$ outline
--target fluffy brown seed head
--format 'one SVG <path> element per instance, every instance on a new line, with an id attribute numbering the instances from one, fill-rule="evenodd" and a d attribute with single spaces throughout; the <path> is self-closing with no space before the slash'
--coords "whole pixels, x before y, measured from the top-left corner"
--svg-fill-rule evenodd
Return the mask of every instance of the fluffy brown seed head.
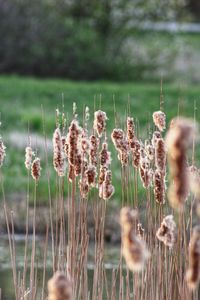
<path id="1" fill-rule="evenodd" d="M 31 168 L 31 174 L 34 180 L 37 181 L 38 181 L 41 174 L 41 172 L 40 159 L 37 157 L 36 157 L 33 162 Z"/>
<path id="2" fill-rule="evenodd" d="M 31 168 L 32 161 L 34 154 L 34 153 L 31 147 L 29 145 L 27 148 L 26 146 L 25 153 L 25 166 L 27 170 L 30 170 Z"/>
<path id="3" fill-rule="evenodd" d="M 135 140 L 134 143 L 133 147 L 131 147 L 132 161 L 134 167 L 138 168 L 140 164 L 140 150 L 141 146 L 139 141 L 137 140 Z"/>
<path id="4" fill-rule="evenodd" d="M 112 132 L 111 136 L 113 143 L 115 147 L 118 152 L 118 159 L 121 161 L 122 165 L 127 165 L 128 161 L 129 150 L 128 145 L 128 141 L 127 141 L 124 133 L 122 129 L 114 129 Z"/>
<path id="5" fill-rule="evenodd" d="M 1 137 L 0 138 L 0 168 L 2 166 L 5 158 L 6 154 L 5 150 L 6 148 Z"/>
<path id="6" fill-rule="evenodd" d="M 73 299 L 72 294 L 72 288 L 71 281 L 66 277 L 64 273 L 60 272 L 56 272 L 52 278 L 48 281 L 48 299 L 51 300 L 71 300 Z"/>
<path id="7" fill-rule="evenodd" d="M 167 246 L 170 248 L 172 248 L 175 242 L 176 235 L 175 231 L 176 229 L 176 225 L 173 218 L 173 215 L 169 215 L 165 217 L 162 222 L 161 225 L 156 234 L 156 237 L 161 241 Z"/>
<path id="8" fill-rule="evenodd" d="M 152 144 L 150 144 L 147 140 L 145 143 L 145 149 L 147 157 L 149 161 L 153 161 L 155 156 L 155 149 Z"/>
<path id="9" fill-rule="evenodd" d="M 103 185 L 102 184 L 105 179 L 105 174 L 108 169 L 108 167 L 106 166 L 102 166 L 100 167 L 99 176 L 99 180 L 98 181 L 99 185 Z"/>
<path id="10" fill-rule="evenodd" d="M 53 136 L 53 164 L 58 176 L 62 176 L 61 177 L 65 175 L 66 168 L 66 164 L 65 157 L 64 149 L 65 139 L 63 142 L 63 138 L 61 135 L 60 129 L 58 128 L 55 129 Z"/>
<path id="11" fill-rule="evenodd" d="M 200 171 L 197 167 L 193 166 L 191 166 L 188 168 L 188 172 L 189 184 L 190 188 L 195 197 L 199 200 L 200 200 Z"/>
<path id="12" fill-rule="evenodd" d="M 157 111 L 153 113 L 153 120 L 156 127 L 161 131 L 163 131 L 166 127 L 166 116 L 164 112 L 160 111 Z"/>
<path id="13" fill-rule="evenodd" d="M 144 169 L 141 165 L 139 169 L 140 175 L 141 180 L 143 184 L 144 189 L 145 188 L 148 188 L 150 185 L 152 181 L 153 173 L 152 169 L 145 168 Z"/>
<path id="14" fill-rule="evenodd" d="M 89 165 L 85 173 L 86 177 L 87 177 L 87 181 L 89 186 L 95 187 L 96 183 L 96 179 L 97 175 L 96 167 L 92 165 Z"/>
<path id="15" fill-rule="evenodd" d="M 200 226 L 195 226 L 197 227 L 194 227 L 192 235 L 190 240 L 189 249 L 189 268 L 186 274 L 186 278 L 187 282 L 189 288 L 193 290 L 197 288 L 200 278 Z"/>
<path id="16" fill-rule="evenodd" d="M 104 200 L 109 200 L 111 198 L 115 191 L 114 186 L 112 184 L 112 174 L 111 170 L 107 170 L 105 173 L 105 180 L 103 181 L 102 188 L 102 195 Z"/>
<path id="17" fill-rule="evenodd" d="M 90 142 L 91 146 L 90 149 L 89 158 L 90 164 L 95 165 L 93 166 L 97 167 L 98 161 L 98 157 L 99 141 L 99 137 L 98 139 L 95 135 L 91 135 L 90 138 Z"/>
<path id="18" fill-rule="evenodd" d="M 159 131 L 155 131 L 153 134 L 151 142 L 154 148 L 156 147 L 156 144 L 158 139 L 162 138 L 161 133 Z"/>
<path id="19" fill-rule="evenodd" d="M 102 149 L 100 153 L 100 165 L 103 166 L 109 166 L 111 163 L 111 154 L 108 150 L 108 145 L 105 141 L 102 145 Z"/>
<path id="20" fill-rule="evenodd" d="M 133 118 L 129 117 L 127 119 L 127 138 L 129 145 L 130 146 L 132 142 L 135 138 L 135 127 Z"/>
<path id="21" fill-rule="evenodd" d="M 170 203 L 172 207 L 178 210 L 183 210 L 185 201 L 188 195 L 189 184 L 187 168 L 187 163 L 186 156 L 187 150 L 190 146 L 193 140 L 196 130 L 193 122 L 187 119 L 179 118 L 178 119 L 174 119 L 173 124 L 170 128 L 167 135 L 166 140 L 166 144 L 168 151 L 168 157 L 170 170 L 172 181 L 168 194 Z"/>
<path id="22" fill-rule="evenodd" d="M 157 169 L 158 170 L 164 174 L 166 173 L 166 149 L 164 140 L 162 138 L 158 138 L 160 139 L 157 139 L 155 149 L 155 166 Z"/>
<path id="23" fill-rule="evenodd" d="M 153 182 L 154 180 L 154 195 L 156 202 L 158 202 L 160 204 L 164 204 L 165 202 L 165 188 L 166 190 L 165 181 L 165 177 L 163 173 L 159 170 L 155 170 L 154 175 Z"/>
<path id="24" fill-rule="evenodd" d="M 100 110 L 99 110 L 94 113 L 94 123 L 93 127 L 96 131 L 99 137 L 101 137 L 106 128 L 106 122 L 107 118 L 106 113 Z"/>
<path id="25" fill-rule="evenodd" d="M 137 211 L 131 209 L 127 207 L 125 207 L 121 209 L 120 216 L 120 221 L 122 232 L 122 252 L 125 259 L 127 265 L 131 271 L 141 271 L 144 267 L 146 261 L 149 257 L 150 255 L 148 250 L 147 250 L 145 242 L 136 234 L 134 225 L 137 217 Z"/>

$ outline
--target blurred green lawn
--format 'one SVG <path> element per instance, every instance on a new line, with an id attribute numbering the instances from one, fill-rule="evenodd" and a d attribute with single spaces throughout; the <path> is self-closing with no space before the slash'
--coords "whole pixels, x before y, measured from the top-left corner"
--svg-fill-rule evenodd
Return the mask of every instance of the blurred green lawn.
<path id="1" fill-rule="evenodd" d="M 45 111 L 46 132 L 49 139 L 51 139 L 55 126 L 55 110 L 58 106 L 62 111 L 62 99 L 64 99 L 64 108 L 70 122 L 72 115 L 72 102 L 77 103 L 80 120 L 82 120 L 83 110 L 86 105 L 90 107 L 91 117 L 89 128 L 92 128 L 93 115 L 94 109 L 100 108 L 105 110 L 109 119 L 107 123 L 108 133 L 110 139 L 110 132 L 115 125 L 114 102 L 116 108 L 118 125 L 124 128 L 124 123 L 127 113 L 127 108 L 130 108 L 131 115 L 139 121 L 140 129 L 140 135 L 145 138 L 148 137 L 149 125 L 151 122 L 151 130 L 153 129 L 151 116 L 154 111 L 159 109 L 160 97 L 160 84 L 134 83 L 82 82 L 75 82 L 64 80 L 49 80 L 17 77 L 15 76 L 0 76 L 0 108 L 2 125 L 0 130 L 7 147 L 7 156 L 2 171 L 4 178 L 4 182 L 7 198 L 10 194 L 25 192 L 27 185 L 27 176 L 24 164 L 24 150 L 16 147 L 6 139 L 12 131 L 27 133 L 29 124 L 30 132 L 42 134 L 43 130 L 42 119 L 41 104 Z M 197 114 L 197 119 L 200 120 L 200 89 L 198 85 L 192 85 L 188 86 L 183 82 L 179 84 L 164 84 L 163 88 L 164 100 L 164 108 L 167 115 L 167 123 L 176 115 L 179 107 L 179 114 L 189 117 L 193 117 L 194 111 L 194 103 L 196 100 Z M 120 165 L 112 146 L 110 145 L 113 155 L 113 181 L 116 188 L 115 198 L 120 199 Z M 38 187 L 38 197 L 42 203 L 45 203 L 48 197 L 48 193 L 44 158 L 41 163 L 43 168 L 42 177 Z M 55 172 L 51 166 L 51 186 L 54 193 L 55 191 Z M 197 154 L 200 158 L 200 152 L 197 147 Z M 50 165 L 52 160 L 52 155 L 49 156 Z M 37 153 L 43 157 L 45 153 Z M 33 189 L 33 183 L 30 188 Z"/>

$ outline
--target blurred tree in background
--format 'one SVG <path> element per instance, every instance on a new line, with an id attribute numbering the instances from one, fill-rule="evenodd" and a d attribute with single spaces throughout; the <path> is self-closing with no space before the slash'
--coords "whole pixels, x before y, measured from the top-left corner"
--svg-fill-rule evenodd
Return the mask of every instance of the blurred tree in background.
<path id="1" fill-rule="evenodd" d="M 40 76 L 66 77 L 73 79 L 83 79 L 87 80 L 96 79 L 108 79 L 121 80 L 140 79 L 144 70 L 153 67 L 151 65 L 138 62 L 138 66 L 132 64 L 130 54 L 124 46 L 127 39 L 131 36 L 133 28 L 137 23 L 149 20 L 158 21 L 181 20 L 188 17 L 188 10 L 192 11 L 195 1 L 176 0 L 59 0 L 0 0 L 0 34 L 1 38 L 0 47 L 0 73 L 7 73 L 30 74 Z"/>

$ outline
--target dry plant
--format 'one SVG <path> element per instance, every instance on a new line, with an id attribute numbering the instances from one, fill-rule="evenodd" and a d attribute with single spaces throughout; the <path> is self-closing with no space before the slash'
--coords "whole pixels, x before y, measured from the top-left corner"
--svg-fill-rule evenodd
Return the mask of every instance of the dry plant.
<path id="1" fill-rule="evenodd" d="M 140 136 L 135 117 L 132 117 L 128 108 L 126 123 L 119 126 L 115 110 L 116 123 L 110 137 L 106 125 L 109 120 L 105 111 L 100 110 L 94 111 L 94 120 L 90 121 L 91 115 L 88 107 L 85 107 L 82 121 L 78 116 L 76 104 L 74 102 L 72 119 L 66 121 L 65 114 L 56 110 L 56 128 L 53 135 L 53 166 L 55 170 L 56 195 L 52 194 L 50 179 L 51 164 L 49 161 L 45 128 L 45 115 L 42 109 L 44 137 L 45 161 L 40 161 L 45 167 L 49 198 L 49 216 L 44 239 L 42 287 L 38 285 L 37 244 L 36 238 L 37 196 L 37 187 L 40 183 L 41 167 L 37 152 L 33 150 L 30 142 L 25 150 L 25 166 L 27 170 L 27 191 L 26 232 L 23 271 L 19 273 L 19 268 L 16 262 L 14 213 L 10 212 L 5 199 L 3 177 L 1 180 L 11 259 L 15 296 L 16 300 L 27 299 L 58 299 L 127 300 L 131 299 L 154 300 L 195 300 L 199 299 L 198 285 L 200 274 L 199 218 L 194 212 L 194 200 L 189 192 L 189 188 L 194 194 L 197 209 L 200 201 L 200 172 L 193 159 L 192 166 L 188 168 L 188 151 L 197 132 L 193 121 L 179 117 L 172 121 L 165 140 L 163 135 L 166 127 L 166 117 L 163 111 L 154 112 L 152 120 L 157 129 L 153 133 L 149 132 L 145 140 Z M 119 222 L 121 226 L 121 251 L 119 245 L 119 263 L 108 272 L 105 263 L 105 232 L 107 207 L 115 198 L 115 187 L 112 181 L 117 175 L 113 170 L 111 156 L 111 140 L 117 152 L 112 153 L 112 157 L 121 172 L 121 201 L 119 205 Z M 93 270 L 91 279 L 88 272 L 89 257 L 88 252 L 91 245 L 93 250 Z M 91 240 L 87 219 L 91 213 L 94 221 L 94 240 Z M 5 155 L 5 147 L 1 138 L 0 149 L 0 166 L 2 166 Z M 28 253 L 29 226 L 32 221 L 32 252 Z M 167 198 L 167 155 L 171 180 Z M 47 257 L 52 260 L 51 280 L 46 267 Z M 29 198 L 33 197 L 33 216 L 31 221 L 29 210 Z M 34 188 L 33 196 L 30 189 L 33 184 Z M 51 242 L 51 251 L 47 250 Z M 196 222 L 197 227 L 192 228 Z"/>

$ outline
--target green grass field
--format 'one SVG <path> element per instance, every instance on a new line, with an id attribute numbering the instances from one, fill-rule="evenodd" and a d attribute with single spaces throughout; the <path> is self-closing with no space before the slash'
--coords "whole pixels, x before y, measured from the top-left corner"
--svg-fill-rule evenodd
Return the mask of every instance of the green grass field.
<path id="1" fill-rule="evenodd" d="M 43 124 L 42 120 L 41 105 L 43 106 L 45 113 L 46 131 L 48 139 L 51 139 L 55 126 L 55 110 L 58 106 L 62 111 L 62 102 L 64 102 L 64 109 L 70 122 L 72 115 L 72 103 L 76 101 L 78 108 L 79 119 L 82 119 L 83 110 L 85 105 L 90 107 L 91 118 L 90 123 L 92 128 L 93 115 L 94 109 L 100 108 L 106 112 L 109 119 L 107 123 L 108 132 L 108 136 L 110 136 L 111 129 L 115 127 L 114 102 L 116 107 L 117 117 L 117 125 L 123 128 L 127 112 L 127 108 L 130 108 L 131 115 L 138 120 L 140 127 L 140 135 L 143 137 L 148 137 L 148 128 L 151 121 L 151 129 L 153 129 L 152 122 L 152 113 L 159 109 L 160 97 L 160 83 L 155 84 L 131 83 L 124 84 L 120 83 L 96 82 L 92 83 L 82 82 L 75 82 L 64 80 L 47 80 L 28 78 L 23 78 L 12 76 L 0 76 L 0 108 L 2 125 L 1 128 L 1 134 L 7 146 L 7 156 L 2 171 L 5 183 L 5 189 L 8 197 L 14 193 L 20 193 L 26 191 L 27 181 L 26 171 L 24 165 L 24 150 L 10 142 L 9 136 L 16 133 L 23 134 L 28 136 L 28 126 L 31 133 L 36 133 L 42 135 Z M 197 111 L 197 120 L 200 121 L 200 90 L 199 86 L 182 84 L 177 85 L 173 84 L 164 84 L 163 88 L 164 100 L 164 108 L 167 115 L 167 124 L 173 116 L 176 116 L 179 109 L 179 114 L 189 117 L 193 117 L 194 111 L 194 101 L 196 101 Z M 37 154 L 42 157 L 42 165 L 43 169 L 42 176 L 38 189 L 38 195 L 42 202 L 45 202 L 47 198 L 47 187 L 45 170 L 44 153 L 41 151 Z M 116 187 L 120 178 L 120 163 L 116 158 L 117 154 L 113 152 L 113 180 Z M 55 176 L 53 167 L 51 171 L 52 183 L 52 187 L 54 190 L 54 180 Z M 115 199 L 120 198 L 120 190 L 116 188 L 116 194 Z M 51 164 L 52 159 L 50 154 L 49 161 Z M 197 151 L 198 157 L 200 152 L 197 147 Z"/>

